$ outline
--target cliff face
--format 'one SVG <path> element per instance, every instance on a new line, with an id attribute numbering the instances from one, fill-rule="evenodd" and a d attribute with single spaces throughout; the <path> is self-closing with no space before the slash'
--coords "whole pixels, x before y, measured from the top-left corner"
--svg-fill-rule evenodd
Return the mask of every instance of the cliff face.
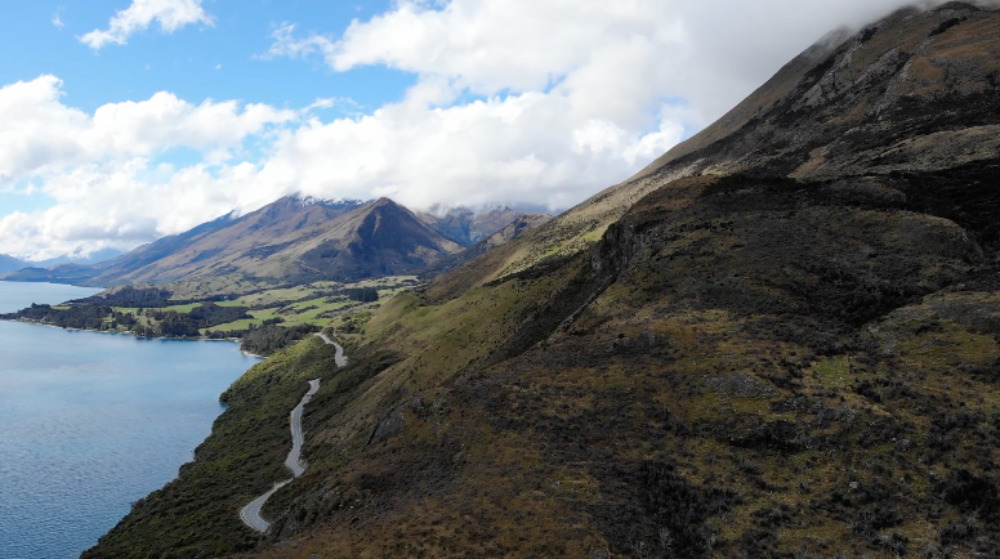
<path id="1" fill-rule="evenodd" d="M 353 365 L 340 371 L 315 365 L 324 383 L 305 419 L 310 473 L 277 494 L 265 513 L 275 524 L 250 557 L 450 556 L 729 557 L 976 557 L 1000 550 L 1000 322 L 1000 214 L 997 118 L 999 11 L 952 3 L 930 12 L 902 11 L 844 41 L 807 52 L 718 124 L 638 175 L 521 237 L 442 277 L 421 293 L 400 294 L 354 333 L 340 333 L 350 344 Z M 213 526 L 211 535 L 172 530 L 164 520 L 213 510 L 232 513 L 265 485 L 224 494 L 266 468 L 263 457 L 234 466 L 227 432 L 244 447 L 281 448 L 281 442 L 233 425 L 285 422 L 285 410 L 254 414 L 274 386 L 293 393 L 277 369 L 246 378 L 196 464 L 162 495 L 149 499 L 94 550 L 93 557 L 130 556 L 128 542 L 147 536 L 160 552 L 222 554 L 252 541 L 238 526 Z M 308 343 L 295 349 L 310 355 L 323 349 Z"/>

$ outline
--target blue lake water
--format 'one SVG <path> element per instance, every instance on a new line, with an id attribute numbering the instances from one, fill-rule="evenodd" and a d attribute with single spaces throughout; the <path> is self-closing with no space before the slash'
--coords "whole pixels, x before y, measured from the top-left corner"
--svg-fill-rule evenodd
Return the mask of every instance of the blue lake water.
<path id="1" fill-rule="evenodd" d="M 127 513 L 131 503 L 174 478 L 181 464 L 191 460 L 193 450 L 209 434 L 213 420 L 223 411 L 217 396 L 257 360 L 241 353 L 234 343 L 136 339 L 132 336 L 73 331 L 22 323 L 0 321 L 0 559 L 74 558 L 91 546 Z M 0 312 L 7 312 L 36 303 L 55 303 L 92 294 L 96 290 L 53 285 L 0 282 Z"/>

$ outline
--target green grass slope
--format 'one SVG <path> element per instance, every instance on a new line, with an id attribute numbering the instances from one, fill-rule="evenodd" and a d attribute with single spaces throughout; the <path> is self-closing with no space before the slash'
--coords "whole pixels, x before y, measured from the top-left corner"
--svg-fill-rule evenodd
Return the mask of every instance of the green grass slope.
<path id="1" fill-rule="evenodd" d="M 593 254 L 568 260 L 543 274 L 511 278 L 438 305 L 401 297 L 365 326 L 373 347 L 394 347 L 409 352 L 348 407 L 313 416 L 311 454 L 339 456 L 274 504 L 276 546 L 253 555 L 262 557 L 507 556 L 823 557 L 836 555 L 882 557 L 984 553 L 1000 544 L 1000 503 L 993 464 L 1000 458 L 1000 391 L 996 384 L 1000 355 L 1000 301 L 993 253 L 975 242 L 977 233 L 940 217 L 840 195 L 836 185 L 733 177 L 681 181 L 650 196 L 611 229 Z M 538 318 L 516 304 L 515 293 L 538 300 L 549 323 L 533 333 L 522 329 Z M 577 314 L 575 304 L 596 297 Z"/>
<path id="2" fill-rule="evenodd" d="M 221 398 L 229 407 L 214 423 L 212 435 L 195 451 L 195 461 L 182 467 L 179 479 L 135 503 L 130 514 L 83 557 L 178 557 L 215 556 L 223 552 L 254 548 L 256 536 L 239 521 L 238 512 L 242 506 L 269 488 L 273 482 L 289 476 L 283 464 L 291 444 L 288 425 L 288 414 L 308 388 L 307 381 L 314 378 L 329 380 L 335 373 L 332 348 L 314 336 L 249 369 Z"/>

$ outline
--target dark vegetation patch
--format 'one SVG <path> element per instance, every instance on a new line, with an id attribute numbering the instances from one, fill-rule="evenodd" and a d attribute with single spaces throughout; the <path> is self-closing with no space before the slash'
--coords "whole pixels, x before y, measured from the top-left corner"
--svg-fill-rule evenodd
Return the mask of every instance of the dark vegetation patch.
<path id="1" fill-rule="evenodd" d="M 296 343 L 307 336 L 320 330 L 320 327 L 310 324 L 302 324 L 289 327 L 281 327 L 274 324 L 265 324 L 260 327 L 251 326 L 245 333 L 241 333 L 241 349 L 256 355 L 270 355 L 275 352 Z"/>
<path id="2" fill-rule="evenodd" d="M 644 461 L 632 464 L 620 464 L 614 468 L 610 479 L 606 480 L 604 490 L 616 497 L 617 506 L 601 507 L 596 511 L 597 521 L 615 552 L 634 557 L 692 558 L 709 557 L 714 539 L 712 531 L 706 524 L 707 518 L 723 513 L 738 499 L 731 491 L 693 486 L 678 474 L 673 464 L 655 461 Z"/>
<path id="3" fill-rule="evenodd" d="M 796 425 L 786 420 L 780 420 L 768 422 L 756 417 L 745 417 L 743 418 L 733 418 L 732 424 L 723 430 L 728 433 L 724 435 L 723 441 L 735 447 L 759 450 L 772 450 L 786 453 L 799 451 L 804 448 L 804 442 Z"/>
<path id="4" fill-rule="evenodd" d="M 50 305 L 33 303 L 30 307 L 11 313 L 0 315 L 0 319 L 7 320 L 25 320 L 68 328 L 99 330 L 108 330 L 112 327 L 104 319 L 112 313 L 111 307 L 92 304 L 83 304 L 73 305 L 65 309 L 55 308 Z"/>
<path id="5" fill-rule="evenodd" d="M 936 28 L 931 32 L 929 36 L 932 37 L 943 33 L 955 26 L 958 25 L 964 21 L 964 18 L 952 18 L 943 22 Z"/>
<path id="6" fill-rule="evenodd" d="M 173 293 L 167 289 L 156 287 L 146 287 L 124 286 L 88 297 L 69 301 L 68 304 L 94 304 L 119 307 L 142 308 L 158 308 L 195 303 L 217 302 L 234 299 L 236 295 L 218 294 L 200 299 L 172 299 Z"/>
<path id="7" fill-rule="evenodd" d="M 1000 251 L 1000 221 L 996 217 L 1000 212 L 1000 164 L 993 162 L 979 162 L 937 172 L 917 174 L 897 174 L 893 176 L 906 185 L 902 188 L 907 194 L 907 208 L 948 219 L 960 225 L 969 232 L 970 239 L 991 252 Z"/>
<path id="8" fill-rule="evenodd" d="M 938 483 L 938 490 L 943 494 L 945 502 L 955 507 L 964 514 L 974 514 L 980 518 L 992 522 L 998 520 L 997 516 L 1000 511 L 1000 498 L 996 484 L 992 479 L 984 476 L 978 476 L 963 468 L 949 471 L 948 478 Z"/>
<path id="9" fill-rule="evenodd" d="M 170 300 L 172 294 L 169 290 L 153 287 L 148 288 L 128 286 L 111 291 L 81 299 L 69 301 L 73 304 L 99 304 L 109 306 L 156 308 L 179 304 L 178 302 Z"/>
<path id="10" fill-rule="evenodd" d="M 860 37 L 860 41 L 862 44 L 866 43 L 878 33 L 879 29 L 877 25 L 873 25 L 868 27 L 863 30 Z"/>
<path id="11" fill-rule="evenodd" d="M 663 289 L 682 292 L 685 299 L 747 315 L 781 315 L 783 322 L 795 313 L 815 317 L 828 324 L 833 316 L 846 330 L 868 322 L 958 280 L 960 270 L 978 262 L 975 242 L 963 243 L 943 227 L 910 214 L 905 197 L 885 195 L 876 185 L 881 183 L 887 192 L 896 181 L 886 178 L 865 178 L 865 187 L 845 187 L 844 181 L 810 182 L 754 176 L 720 177 L 703 188 L 694 205 L 675 210 L 650 211 L 676 194 L 667 189 L 649 195 L 642 205 L 646 209 L 609 228 L 595 258 L 601 273 L 630 267 L 632 276 L 644 269 L 655 275 L 640 282 L 652 298 L 663 297 Z M 894 239 L 907 235 L 920 236 L 926 252 L 920 255 L 914 246 Z M 776 242 L 782 238 L 812 239 L 807 243 Z M 982 193 L 966 192 L 971 201 Z"/>
<path id="12" fill-rule="evenodd" d="M 373 302 L 379 300 L 379 293 L 377 289 L 373 287 L 362 287 L 360 288 L 349 288 L 341 291 L 342 294 L 352 300 L 362 302 Z"/>
<path id="13" fill-rule="evenodd" d="M 196 306 L 187 313 L 183 313 L 172 311 L 160 311 L 153 309 L 147 309 L 144 315 L 158 322 L 154 334 L 171 337 L 200 337 L 200 330 L 238 320 L 252 318 L 248 313 L 249 308 L 240 306 L 221 306 L 208 302 Z"/>
<path id="14" fill-rule="evenodd" d="M 191 263 L 199 262 L 203 262 L 207 260 L 210 260 L 222 253 L 225 249 L 220 247 L 199 252 L 198 255 L 191 259 Z"/>

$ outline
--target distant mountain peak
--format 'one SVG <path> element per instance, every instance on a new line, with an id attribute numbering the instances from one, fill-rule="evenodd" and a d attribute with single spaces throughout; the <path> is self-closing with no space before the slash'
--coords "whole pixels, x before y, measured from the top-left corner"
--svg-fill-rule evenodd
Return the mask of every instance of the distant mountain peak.
<path id="1" fill-rule="evenodd" d="M 440 219 L 452 217 L 474 216 L 502 212 L 512 212 L 516 211 L 508 205 L 501 203 L 487 204 L 472 206 L 462 204 L 456 205 L 450 205 L 436 204 L 427 209 L 425 213 Z"/>
<path id="2" fill-rule="evenodd" d="M 449 207 L 435 206 L 420 215 L 420 219 L 435 229 L 444 236 L 466 247 L 471 246 L 489 237 L 520 218 L 527 214 L 512 209 L 506 205 L 496 204 L 481 207 L 475 210 L 467 206 L 455 206 Z"/>
<path id="3" fill-rule="evenodd" d="M 165 237 L 106 263 L 87 267 L 62 267 L 57 270 L 35 270 L 29 275 L 31 280 L 68 281 L 106 286 L 136 283 L 161 284 L 197 278 L 228 278 L 234 285 L 244 281 L 294 283 L 321 280 L 353 280 L 376 276 L 416 272 L 461 249 L 458 245 L 442 236 L 404 207 L 385 197 L 365 203 L 352 199 L 332 200 L 313 197 L 287 196 L 245 215 L 231 213 L 177 235 Z M 9 268 L 22 268 L 14 262 Z"/>
<path id="4" fill-rule="evenodd" d="M 287 197 L 287 199 L 303 207 L 316 205 L 334 209 L 346 209 L 359 207 L 365 203 L 361 200 L 342 198 L 324 198 L 308 195 L 304 196 L 299 194 Z"/>
<path id="5" fill-rule="evenodd" d="M 386 206 L 395 207 L 402 207 L 394 201 L 389 198 L 385 197 L 381 197 L 369 203 L 374 207 L 382 207 Z"/>

